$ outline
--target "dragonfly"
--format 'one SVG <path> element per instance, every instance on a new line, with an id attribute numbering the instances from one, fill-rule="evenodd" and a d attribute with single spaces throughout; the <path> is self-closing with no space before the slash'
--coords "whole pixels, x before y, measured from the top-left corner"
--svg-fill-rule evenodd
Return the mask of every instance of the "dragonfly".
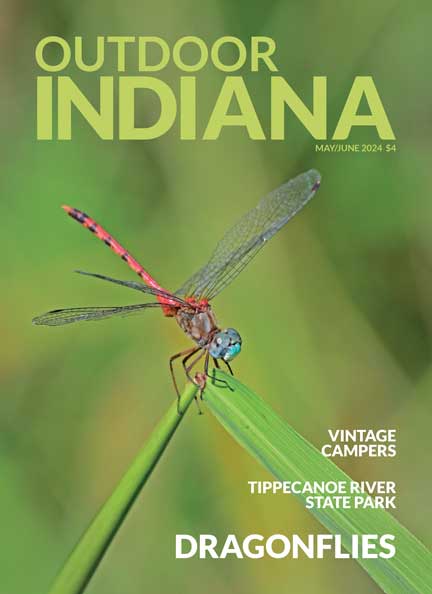
<path id="1" fill-rule="evenodd" d="M 207 263 L 194 274 L 175 293 L 164 289 L 144 267 L 109 233 L 92 218 L 80 210 L 67 206 L 62 207 L 67 214 L 86 228 L 115 252 L 140 278 L 142 282 L 115 279 L 101 274 L 79 271 L 75 271 L 81 274 L 127 287 L 153 297 L 154 301 L 145 303 L 112 307 L 78 307 L 52 310 L 34 318 L 33 323 L 37 325 L 57 326 L 79 322 L 94 321 L 140 313 L 152 308 L 159 308 L 165 316 L 174 318 L 181 329 L 193 341 L 194 345 L 171 356 L 169 360 L 170 372 L 179 403 L 180 393 L 174 370 L 174 362 L 181 358 L 182 366 L 187 379 L 198 386 L 201 399 L 209 373 L 210 362 L 219 370 L 221 361 L 233 375 L 231 362 L 241 351 L 242 339 L 238 331 L 231 327 L 222 329 L 218 324 L 210 302 L 231 283 L 267 242 L 297 213 L 306 205 L 320 187 L 321 177 L 318 171 L 311 169 L 290 180 L 261 199 L 255 207 L 241 217 L 219 242 Z M 199 362 L 203 362 L 203 370 L 192 373 Z"/>

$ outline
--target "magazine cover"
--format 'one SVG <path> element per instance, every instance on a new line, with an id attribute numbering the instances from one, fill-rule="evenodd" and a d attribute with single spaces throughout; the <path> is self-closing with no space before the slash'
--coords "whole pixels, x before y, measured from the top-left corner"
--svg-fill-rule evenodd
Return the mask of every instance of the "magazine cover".
<path id="1" fill-rule="evenodd" d="M 346 594 L 432 594 L 431 502 L 432 276 L 430 6 L 391 1 L 351 3 L 290 1 L 163 0 L 159 2 L 5 3 L 2 20 L 3 106 L 1 373 L 1 594 L 140 594 L 144 592 Z"/>

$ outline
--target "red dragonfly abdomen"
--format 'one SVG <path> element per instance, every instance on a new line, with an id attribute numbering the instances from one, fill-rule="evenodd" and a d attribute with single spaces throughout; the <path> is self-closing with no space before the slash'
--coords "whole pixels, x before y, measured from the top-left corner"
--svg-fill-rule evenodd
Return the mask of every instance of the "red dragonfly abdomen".
<path id="1" fill-rule="evenodd" d="M 92 232 L 97 237 L 100 239 L 127 263 L 130 268 L 149 286 L 155 289 L 169 293 L 165 289 L 158 284 L 155 280 L 138 262 L 128 251 L 94 220 L 83 212 L 75 208 L 64 205 L 62 207 L 67 213 L 70 216 Z M 158 295 L 157 298 L 160 303 L 169 306 L 173 306 L 178 309 L 178 301 L 174 300 Z M 164 307 L 163 310 L 166 315 L 173 315 L 172 307 Z"/>

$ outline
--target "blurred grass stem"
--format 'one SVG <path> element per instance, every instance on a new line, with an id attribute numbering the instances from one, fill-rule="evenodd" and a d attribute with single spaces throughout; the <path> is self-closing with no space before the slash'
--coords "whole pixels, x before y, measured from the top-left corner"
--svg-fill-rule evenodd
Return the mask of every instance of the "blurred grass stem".
<path id="1" fill-rule="evenodd" d="M 178 414 L 176 400 L 170 407 L 158 424 L 147 441 L 106 502 L 102 507 L 74 549 L 54 582 L 49 594 L 77 594 L 83 591 L 97 568 L 108 547 L 121 525 L 133 503 L 147 481 L 181 421 L 187 409 L 196 395 L 197 388 L 193 383 L 188 383 L 185 388 L 180 400 L 179 408 L 183 414 Z"/>

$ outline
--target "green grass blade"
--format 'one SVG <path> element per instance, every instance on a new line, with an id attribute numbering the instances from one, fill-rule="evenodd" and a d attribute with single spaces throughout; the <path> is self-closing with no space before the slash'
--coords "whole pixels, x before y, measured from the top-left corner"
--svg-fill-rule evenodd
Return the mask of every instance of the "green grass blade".
<path id="1" fill-rule="evenodd" d="M 82 592 L 95 571 L 110 543 L 125 518 L 128 511 L 149 477 L 168 444 L 184 415 L 179 415 L 177 411 L 177 402 L 174 402 L 157 426 L 109 498 L 96 516 L 67 560 L 49 594 L 77 594 Z M 197 389 L 195 385 L 188 383 L 181 397 L 180 409 L 185 412 L 195 396 Z"/>
<path id="2" fill-rule="evenodd" d="M 205 392 L 205 401 L 208 407 L 232 436 L 280 481 L 350 481 L 349 477 L 292 428 L 259 397 L 235 379 L 221 372 L 217 372 L 217 377 L 230 385 L 232 391 L 220 382 L 208 382 Z M 432 555 L 422 544 L 389 513 L 384 510 L 362 509 L 313 509 L 309 510 L 332 534 L 341 534 L 344 547 L 350 552 L 351 534 L 395 534 L 396 555 L 389 559 L 358 559 L 359 562 L 380 587 L 388 594 L 428 594 L 432 592 Z M 306 496 L 298 496 L 304 501 Z"/>

